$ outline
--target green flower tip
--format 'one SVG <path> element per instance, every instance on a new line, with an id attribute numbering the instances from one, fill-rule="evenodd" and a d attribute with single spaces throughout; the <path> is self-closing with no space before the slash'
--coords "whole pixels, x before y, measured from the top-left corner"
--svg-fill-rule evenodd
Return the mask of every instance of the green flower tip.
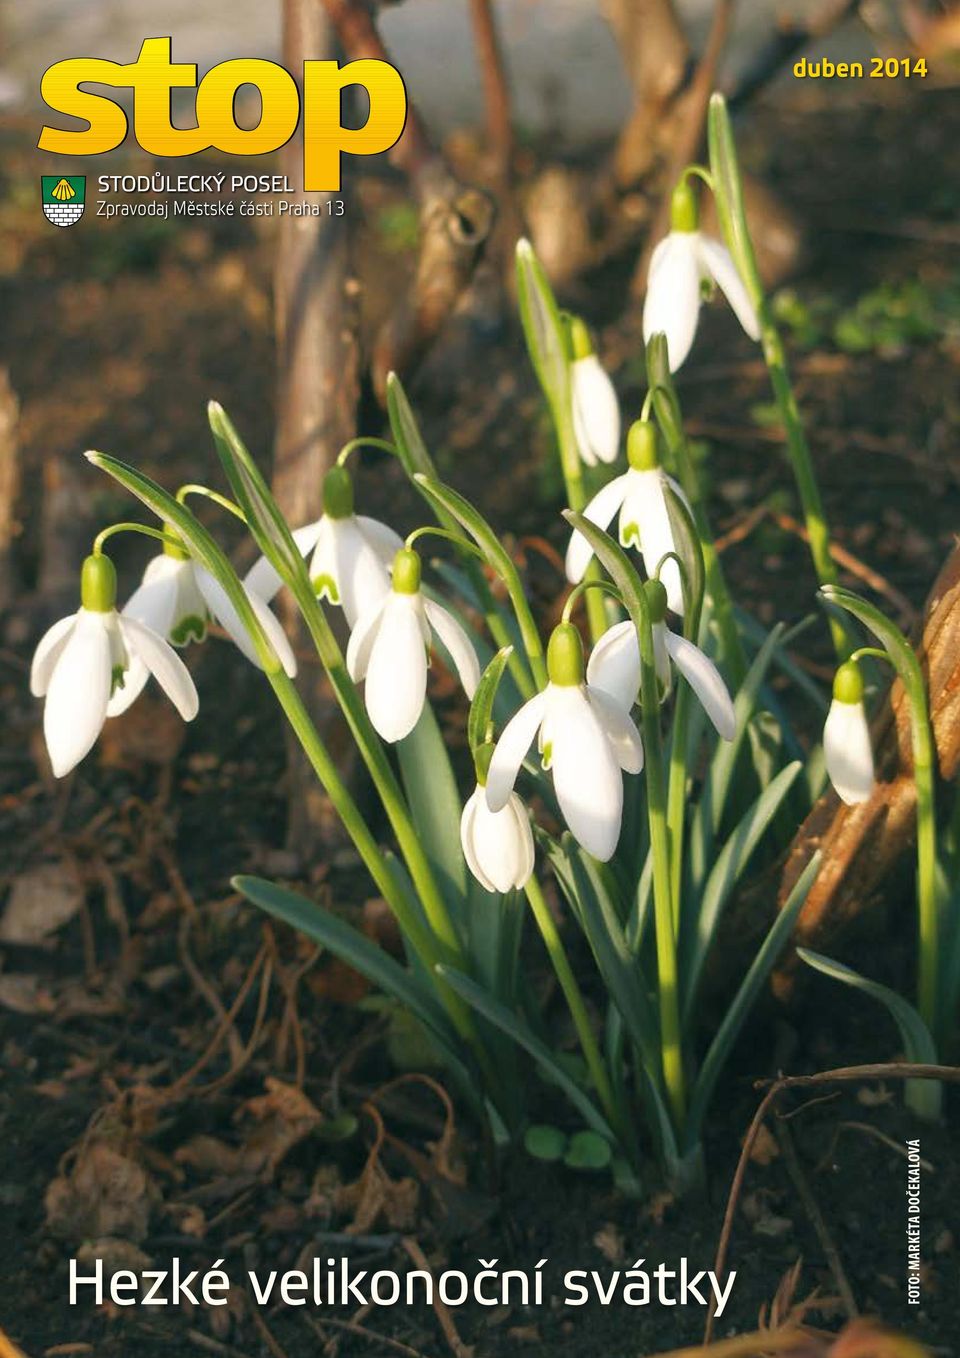
<path id="1" fill-rule="evenodd" d="M 422 575 L 421 560 L 419 554 L 411 548 L 404 547 L 398 550 L 394 559 L 392 578 L 394 593 L 413 595 L 419 593 Z"/>
<path id="2" fill-rule="evenodd" d="M 864 683 L 859 664 L 853 660 L 849 660 L 840 665 L 835 674 L 833 686 L 833 693 L 834 699 L 845 704 L 856 705 L 862 702 L 864 693 Z"/>
<path id="3" fill-rule="evenodd" d="M 580 317 L 573 315 L 568 315 L 567 322 L 570 350 L 574 361 L 589 357 L 594 354 L 594 348 L 588 327 Z"/>
<path id="4" fill-rule="evenodd" d="M 168 524 L 164 524 L 164 532 L 168 535 L 164 540 L 162 546 L 163 554 L 177 561 L 185 561 L 189 559 L 189 553 L 176 531 Z M 177 540 L 171 541 L 171 536 Z"/>
<path id="5" fill-rule="evenodd" d="M 554 630 L 549 640 L 547 652 L 547 669 L 550 682 L 559 686 L 577 686 L 583 682 L 584 672 L 584 661 L 582 640 L 576 627 L 571 623 L 561 623 Z"/>
<path id="6" fill-rule="evenodd" d="M 474 755 L 474 761 L 478 786 L 482 787 L 486 785 L 489 769 L 495 748 L 495 744 L 491 741 L 486 741 L 477 748 Z"/>
<path id="7" fill-rule="evenodd" d="M 668 598 L 666 589 L 659 579 L 650 579 L 643 584 L 647 600 L 651 623 L 655 625 L 664 621 L 666 615 Z"/>
<path id="8" fill-rule="evenodd" d="M 326 473 L 323 483 L 323 509 L 325 514 L 332 519 L 342 519 L 350 517 L 354 510 L 353 482 L 350 475 L 345 467 L 335 465 Z"/>
<path id="9" fill-rule="evenodd" d="M 103 613 L 111 611 L 116 605 L 116 572 L 111 558 L 101 554 L 95 554 L 85 557 L 81 571 L 81 606 L 90 611 Z"/>
<path id="10" fill-rule="evenodd" d="M 671 197 L 671 230 L 675 232 L 690 233 L 698 231 L 698 213 L 696 196 L 687 178 L 683 177 L 678 182 Z"/>
<path id="11" fill-rule="evenodd" d="M 656 427 L 650 420 L 637 420 L 630 427 L 627 437 L 627 458 L 629 466 L 635 471 L 644 471 L 655 470 L 660 464 L 658 445 L 658 436 Z"/>

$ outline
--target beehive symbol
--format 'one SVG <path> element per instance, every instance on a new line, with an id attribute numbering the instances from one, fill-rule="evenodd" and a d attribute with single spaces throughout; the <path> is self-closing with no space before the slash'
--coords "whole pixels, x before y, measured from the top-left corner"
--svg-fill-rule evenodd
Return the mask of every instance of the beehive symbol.
<path id="1" fill-rule="evenodd" d="M 85 176 L 41 176 L 41 192 L 43 211 L 48 220 L 57 227 L 66 227 L 74 225 L 83 214 L 85 197 Z"/>

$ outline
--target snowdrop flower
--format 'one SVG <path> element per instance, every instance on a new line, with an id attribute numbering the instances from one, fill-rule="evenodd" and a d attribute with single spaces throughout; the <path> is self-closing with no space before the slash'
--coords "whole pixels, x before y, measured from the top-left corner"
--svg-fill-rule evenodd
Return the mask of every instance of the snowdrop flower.
<path id="1" fill-rule="evenodd" d="M 262 665 L 256 648 L 226 591 L 212 575 L 173 543 L 165 543 L 163 552 L 148 563 L 140 585 L 124 607 L 121 617 L 144 624 L 174 646 L 182 647 L 204 638 L 209 618 L 213 617 L 225 630 L 248 660 L 261 669 Z M 261 598 L 247 589 L 248 601 L 288 676 L 294 677 L 297 669 L 294 653 L 280 623 Z M 134 659 L 121 694 L 114 695 L 120 706 L 110 715 L 117 715 L 132 703 L 142 690 L 148 676 L 146 668 Z"/>
<path id="2" fill-rule="evenodd" d="M 683 615 L 683 596 L 680 570 L 675 560 L 663 558 L 676 549 L 664 488 L 668 485 L 689 509 L 689 503 L 680 485 L 664 472 L 659 463 L 656 428 L 650 421 L 640 420 L 631 425 L 627 440 L 628 471 L 603 487 L 582 512 L 587 519 L 605 530 L 619 509 L 619 541 L 625 547 L 632 545 L 640 549 L 647 574 L 652 578 L 657 572 L 667 591 L 668 605 L 673 612 Z M 574 530 L 566 554 L 566 573 L 570 583 L 577 584 L 582 580 L 593 553 L 588 541 L 580 532 Z"/>
<path id="3" fill-rule="evenodd" d="M 87 556 L 81 572 L 81 606 L 78 612 L 54 624 L 40 640 L 33 657 L 30 684 L 34 696 L 45 697 L 44 734 L 54 774 L 62 778 L 83 759 L 95 743 L 107 717 L 119 715 L 130 703 L 125 686 L 135 666 L 153 675 L 186 722 L 197 715 L 198 699 L 194 683 L 184 664 L 161 636 L 136 618 L 118 615 L 115 607 L 116 575 L 111 559 L 102 555 Z"/>
<path id="4" fill-rule="evenodd" d="M 320 519 L 295 531 L 292 535 L 298 549 L 305 557 L 310 553 L 309 574 L 316 595 L 342 607 L 349 628 L 353 630 L 360 616 L 381 602 L 390 590 L 389 568 L 397 551 L 404 545 L 401 539 L 393 530 L 376 520 L 354 514 L 353 482 L 345 467 L 335 466 L 325 475 L 323 490 L 323 513 Z M 275 569 L 266 558 L 261 558 L 244 578 L 246 587 L 269 603 L 283 583 Z"/>
<path id="5" fill-rule="evenodd" d="M 733 703 L 722 677 L 713 662 L 693 643 L 669 629 L 664 621 L 667 605 L 666 591 L 660 581 L 650 580 L 645 585 L 651 617 L 655 665 L 659 682 L 664 693 L 668 693 L 672 685 L 671 661 L 687 680 L 721 738 L 731 741 L 736 733 L 736 721 Z M 636 630 L 631 620 L 613 626 L 602 636 L 594 648 L 587 670 L 588 683 L 607 694 L 622 707 L 629 709 L 637 698 L 641 675 L 639 644 Z"/>
<path id="6" fill-rule="evenodd" d="M 502 732 L 491 760 L 486 782 L 486 803 L 491 812 L 500 812 L 508 805 L 523 759 L 538 732 L 543 765 L 551 769 L 560 809 L 574 837 L 594 857 L 604 862 L 613 855 L 620 835 L 623 801 L 622 771 L 639 774 L 644 764 L 641 737 L 626 708 L 585 680 L 581 637 L 572 623 L 560 623 L 552 633 L 547 653 L 548 686 L 519 709 Z"/>
<path id="7" fill-rule="evenodd" d="M 693 343 L 699 316 L 702 283 L 715 282 L 726 297 L 746 333 L 756 342 L 760 337 L 759 320 L 745 285 L 728 250 L 719 242 L 699 232 L 696 199 L 686 179 L 682 177 L 672 195 L 670 232 L 656 247 L 651 258 L 643 316 L 643 332 L 645 343 L 658 331 L 666 335 L 670 370 L 674 373 L 685 360 Z"/>
<path id="8" fill-rule="evenodd" d="M 872 793 L 875 781 L 873 753 L 863 700 L 864 686 L 859 666 L 854 659 L 839 666 L 834 679 L 833 698 L 824 727 L 823 746 L 827 771 L 831 782 L 842 801 L 849 805 L 855 805 L 868 799 Z"/>
<path id="9" fill-rule="evenodd" d="M 522 801 L 514 791 L 509 794 L 506 804 L 498 811 L 490 810 L 486 798 L 487 771 L 494 747 L 488 744 L 481 747 L 477 759 L 477 786 L 464 807 L 460 828 L 461 844 L 468 867 L 473 875 L 488 892 L 505 894 L 510 891 L 524 887 L 533 872 L 535 856 L 533 836 L 529 818 Z"/>
<path id="10" fill-rule="evenodd" d="M 595 466 L 597 462 L 612 463 L 618 455 L 621 429 L 620 409 L 613 383 L 595 354 L 589 332 L 583 321 L 572 316 L 569 320 L 569 336 L 573 357 L 570 368 L 570 382 L 574 430 L 581 459 L 589 467 Z"/>
<path id="11" fill-rule="evenodd" d="M 421 562 L 415 550 L 401 546 L 394 559 L 391 590 L 361 616 L 350 637 L 346 658 L 348 671 L 356 683 L 365 680 L 365 702 L 372 724 L 384 740 L 392 743 L 408 735 L 418 722 L 426 697 L 428 650 L 433 632 L 452 657 L 468 698 L 472 698 L 481 674 L 476 653 L 464 629 L 446 609 L 421 594 Z"/>

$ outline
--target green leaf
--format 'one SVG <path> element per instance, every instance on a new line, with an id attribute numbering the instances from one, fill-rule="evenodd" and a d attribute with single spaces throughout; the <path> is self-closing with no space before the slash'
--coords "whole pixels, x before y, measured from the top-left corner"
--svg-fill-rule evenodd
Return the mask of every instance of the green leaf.
<path id="1" fill-rule="evenodd" d="M 579 908 L 579 918 L 612 1002 L 616 1007 L 652 1078 L 657 1080 L 660 1070 L 659 1023 L 649 999 L 637 958 L 630 953 L 616 910 L 598 875 L 568 833 L 562 839 Z"/>
<path id="2" fill-rule="evenodd" d="M 748 227 L 736 149 L 726 102 L 722 94 L 714 93 L 710 100 L 708 115 L 708 145 L 715 204 L 724 239 L 754 305 L 758 307 L 763 295 L 756 260 Z"/>
<path id="3" fill-rule="evenodd" d="M 729 794 L 734 782 L 734 775 L 749 723 L 756 709 L 759 692 L 784 630 L 782 623 L 770 632 L 754 659 L 734 701 L 736 733 L 732 742 L 719 741 L 713 757 L 695 810 L 691 819 L 688 854 L 689 882 L 694 891 L 699 891 L 706 875 Z"/>
<path id="4" fill-rule="evenodd" d="M 683 922 L 680 943 L 681 1003 L 684 1026 L 689 1026 L 694 1014 L 700 977 L 715 936 L 724 907 L 762 837 L 801 769 L 800 762 L 794 762 L 781 771 L 761 794 L 738 824 L 724 846 L 709 876 L 696 912 L 689 911 Z"/>
<path id="5" fill-rule="evenodd" d="M 801 946 L 796 952 L 803 962 L 825 975 L 865 994 L 885 1007 L 897 1026 L 907 1060 L 919 1064 L 936 1064 L 938 1059 L 935 1042 L 926 1025 L 914 1006 L 890 988 L 869 979 L 848 966 Z"/>
<path id="6" fill-rule="evenodd" d="M 568 1136 L 560 1129 L 547 1125 L 531 1125 L 526 1130 L 524 1137 L 524 1145 L 527 1152 L 534 1158 L 549 1163 L 560 1161 L 563 1157 L 568 1145 Z"/>
<path id="7" fill-rule="evenodd" d="M 747 1017 L 758 995 L 790 937 L 795 923 L 819 870 L 820 856 L 819 850 L 813 856 L 793 888 L 752 962 L 708 1050 L 694 1087 L 687 1122 L 687 1144 L 695 1144 L 699 1139 L 705 1116 L 720 1076 Z"/>
<path id="8" fill-rule="evenodd" d="M 475 754 L 478 748 L 488 740 L 492 721 L 494 702 L 502 678 L 513 650 L 512 645 L 500 649 L 486 667 L 482 675 L 471 703 L 468 721 L 468 739 L 471 751 Z"/>
<path id="9" fill-rule="evenodd" d="M 400 379 L 395 372 L 390 372 L 386 381 L 386 395 L 388 416 L 394 441 L 399 452 L 402 464 L 412 480 L 417 473 L 422 473 L 434 479 L 437 474 Z"/>
<path id="10" fill-rule="evenodd" d="M 467 1078 L 462 1049 L 452 1027 L 432 995 L 416 984 L 411 975 L 383 950 L 345 922 L 300 894 L 261 878 L 241 875 L 231 880 L 234 888 L 257 906 L 318 942 L 367 978 L 370 982 L 398 1000 L 420 1019 L 438 1041 L 446 1054 Z"/>
<path id="11" fill-rule="evenodd" d="M 307 566 L 303 555 L 297 548 L 290 529 L 274 498 L 266 481 L 226 413 L 217 402 L 211 401 L 208 406 L 208 417 L 218 454 L 234 494 L 244 513 L 257 544 L 281 577 L 295 592 L 310 588 Z"/>
<path id="12" fill-rule="evenodd" d="M 516 252 L 517 286 L 518 304 L 529 354 L 542 389 L 555 411 L 563 408 L 569 401 L 569 365 L 566 340 L 560 312 L 545 272 L 528 240 L 520 240 Z"/>
<path id="13" fill-rule="evenodd" d="M 571 1137 L 563 1162 L 567 1167 L 581 1171 L 599 1171 L 608 1167 L 612 1159 L 612 1150 L 610 1144 L 606 1139 L 591 1131 L 579 1131 Z"/>
<path id="14" fill-rule="evenodd" d="M 213 576 L 223 587 L 253 642 L 266 674 L 277 674 L 283 667 L 260 624 L 238 577 L 224 552 L 191 512 L 161 487 L 134 468 L 107 454 L 89 451 L 87 458 L 91 463 L 111 476 L 128 490 L 180 536 L 193 559 Z"/>
<path id="15" fill-rule="evenodd" d="M 435 874 L 447 904 L 462 928 L 467 889 L 467 871 L 460 843 L 460 824 L 462 808 L 456 781 L 446 747 L 430 704 L 425 703 L 421 716 L 412 732 L 396 745 L 404 789 L 416 832 Z"/>
<path id="16" fill-rule="evenodd" d="M 465 975 L 441 963 L 437 968 L 439 975 L 470 1005 L 482 1016 L 510 1037 L 528 1053 L 548 1078 L 562 1090 L 587 1123 L 604 1138 L 612 1142 L 616 1140 L 615 1134 L 585 1092 L 567 1072 L 554 1054 L 518 1016 Z"/>

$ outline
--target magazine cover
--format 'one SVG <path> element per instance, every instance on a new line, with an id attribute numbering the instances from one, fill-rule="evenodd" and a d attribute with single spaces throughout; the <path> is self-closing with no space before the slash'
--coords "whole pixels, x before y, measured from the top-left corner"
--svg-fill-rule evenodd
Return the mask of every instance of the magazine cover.
<path id="1" fill-rule="evenodd" d="M 957 1352 L 960 1279 L 957 1125 L 960 1046 L 960 159 L 960 5 L 947 0 L 6 0 L 0 22 L 0 1358 L 932 1358 Z"/>

